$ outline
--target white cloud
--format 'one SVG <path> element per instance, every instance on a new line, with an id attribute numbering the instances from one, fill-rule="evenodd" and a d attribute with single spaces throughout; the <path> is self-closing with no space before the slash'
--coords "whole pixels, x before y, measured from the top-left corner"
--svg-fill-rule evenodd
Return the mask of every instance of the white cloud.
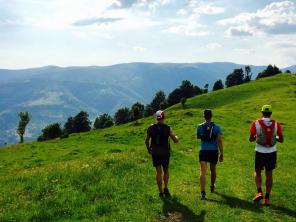
<path id="1" fill-rule="evenodd" d="M 122 48 L 128 49 L 129 50 L 133 50 L 133 51 L 142 53 L 147 51 L 148 49 L 145 47 L 137 45 L 132 45 L 125 43 L 119 43 L 118 46 Z"/>
<path id="2" fill-rule="evenodd" d="M 224 8 L 205 1 L 195 0 L 190 0 L 186 8 L 182 8 L 178 10 L 176 14 L 179 18 L 174 20 L 173 24 L 168 28 L 163 31 L 165 32 L 172 33 L 182 35 L 195 37 L 198 36 L 204 36 L 209 35 L 209 31 L 207 29 L 207 25 L 201 23 L 200 21 L 200 17 L 204 15 L 211 15 L 223 13 L 225 10 Z"/>
<path id="3" fill-rule="evenodd" d="M 268 5 L 264 9 L 259 10 L 255 13 L 242 13 L 232 18 L 222 19 L 224 20 L 219 21 L 219 24 L 228 27 L 225 33 L 229 36 L 233 36 L 270 34 L 287 34 L 296 33 L 296 13 L 295 6 L 294 2 L 288 1 L 284 1 L 282 2 L 274 2 Z"/>
<path id="4" fill-rule="evenodd" d="M 170 3 L 172 1 L 170 0 L 158 0 L 150 1 L 146 0 L 145 2 L 149 3 L 148 4 L 148 8 L 153 11 L 154 11 Z"/>
<path id="5" fill-rule="evenodd" d="M 194 37 L 199 36 L 205 36 L 209 34 L 209 33 L 205 28 L 208 26 L 200 24 L 198 20 L 195 16 L 193 16 L 183 20 L 182 20 L 175 22 L 176 23 L 165 30 L 163 32 L 171 33 L 176 34 Z"/>
<path id="6" fill-rule="evenodd" d="M 98 25 L 106 25 L 122 20 L 122 18 L 100 17 L 97 17 L 93 18 L 89 18 L 83 19 L 76 21 L 73 25 L 77 26 L 81 26 Z"/>
<path id="7" fill-rule="evenodd" d="M 186 16 L 188 14 L 187 10 L 183 9 L 181 9 L 177 11 L 177 15 L 180 16 Z"/>
<path id="8" fill-rule="evenodd" d="M 7 17 L 11 19 L 13 18 L 14 25 L 25 26 L 38 27 L 50 29 L 60 29 L 66 28 L 77 21 L 87 18 L 98 17 L 99 15 L 103 15 L 104 11 L 113 4 L 116 0 L 99 0 L 101 1 L 91 0 L 80 1 L 64 0 L 38 1 L 26 0 L 28 1 L 15 0 L 13 4 L 11 3 L 4 3 L 8 5 L 6 8 Z"/>
<path id="9" fill-rule="evenodd" d="M 131 48 L 135 51 L 140 52 L 146 52 L 147 50 L 147 48 L 139 46 L 134 46 Z"/>
<path id="10" fill-rule="evenodd" d="M 207 49 L 212 50 L 216 50 L 222 48 L 222 45 L 218 43 L 214 42 L 207 44 L 206 47 Z"/>
<path id="11" fill-rule="evenodd" d="M 233 51 L 239 54 L 244 55 L 249 55 L 257 53 L 256 52 L 256 50 L 255 49 L 241 48 L 236 48 L 234 49 L 233 50 Z"/>
<path id="12" fill-rule="evenodd" d="M 190 0 L 189 3 L 189 8 L 191 8 L 194 13 L 202 15 L 209 15 L 220 14 L 224 12 L 225 10 L 225 8 L 220 6 L 214 5 L 213 3 L 205 2 L 207 1 L 194 0 Z"/>

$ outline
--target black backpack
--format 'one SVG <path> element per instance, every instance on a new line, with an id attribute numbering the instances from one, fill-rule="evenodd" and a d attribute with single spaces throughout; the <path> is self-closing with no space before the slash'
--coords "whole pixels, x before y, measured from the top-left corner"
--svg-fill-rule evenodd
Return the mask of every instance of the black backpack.
<path id="1" fill-rule="evenodd" d="M 217 136 L 217 134 L 214 129 L 215 125 L 214 122 L 211 122 L 209 123 L 206 122 L 201 125 L 203 129 L 203 133 L 204 134 L 200 135 L 201 140 L 205 142 L 211 142 L 216 140 Z"/>
<path id="2" fill-rule="evenodd" d="M 152 139 L 151 143 L 152 149 L 153 149 L 155 153 L 163 153 L 169 152 L 170 149 L 169 138 L 170 127 L 168 125 L 164 124 L 153 124 L 149 129 L 149 134 L 150 134 Z"/>

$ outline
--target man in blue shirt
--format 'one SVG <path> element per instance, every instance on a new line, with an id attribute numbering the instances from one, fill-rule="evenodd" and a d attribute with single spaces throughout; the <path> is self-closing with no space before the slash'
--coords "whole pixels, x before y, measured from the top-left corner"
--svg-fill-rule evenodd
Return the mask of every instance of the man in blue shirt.
<path id="1" fill-rule="evenodd" d="M 205 186 L 206 171 L 207 167 L 207 162 L 211 163 L 210 164 L 211 176 L 211 185 L 210 187 L 212 193 L 215 189 L 216 171 L 216 165 L 218 161 L 218 155 L 221 163 L 223 160 L 223 147 L 221 135 L 221 129 L 218 125 L 211 121 L 212 117 L 212 111 L 209 109 L 205 109 L 204 114 L 205 122 L 197 126 L 197 139 L 201 139 L 201 144 L 199 156 L 200 166 L 200 178 L 201 198 L 203 201 L 206 197 Z M 218 148 L 220 152 L 219 156 Z"/>

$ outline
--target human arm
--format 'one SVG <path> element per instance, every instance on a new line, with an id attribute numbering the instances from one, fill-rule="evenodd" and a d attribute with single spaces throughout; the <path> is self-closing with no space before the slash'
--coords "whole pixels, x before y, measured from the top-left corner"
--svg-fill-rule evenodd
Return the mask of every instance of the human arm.
<path id="1" fill-rule="evenodd" d="M 145 144 L 148 152 L 150 155 L 152 153 L 152 149 L 150 145 L 150 140 L 151 136 L 147 133 L 145 140 Z"/>
<path id="2" fill-rule="evenodd" d="M 251 126 L 250 131 L 249 141 L 252 142 L 256 140 L 256 129 L 255 122 L 253 122 Z"/>
<path id="3" fill-rule="evenodd" d="M 201 131 L 200 133 L 201 129 L 199 125 L 196 130 L 197 135 L 196 133 L 196 135 L 197 139 L 201 139 Z"/>
<path id="4" fill-rule="evenodd" d="M 170 138 L 175 142 L 173 143 L 178 143 L 179 139 L 177 135 L 175 135 L 175 133 L 171 130 L 173 129 L 170 129 L 169 134 Z"/>
<path id="5" fill-rule="evenodd" d="M 223 162 L 224 158 L 224 152 L 223 154 L 224 149 L 223 146 L 222 139 L 221 135 L 218 135 L 217 138 L 219 151 L 220 155 L 219 153 L 219 161 L 222 162 Z"/>
<path id="6" fill-rule="evenodd" d="M 276 141 L 282 143 L 284 142 L 284 139 L 281 126 L 279 122 L 277 122 L 277 132 Z"/>

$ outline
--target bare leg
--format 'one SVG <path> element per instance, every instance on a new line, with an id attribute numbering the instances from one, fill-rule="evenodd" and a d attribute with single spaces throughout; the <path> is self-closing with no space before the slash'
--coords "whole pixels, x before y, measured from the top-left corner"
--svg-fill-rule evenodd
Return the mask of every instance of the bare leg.
<path id="1" fill-rule="evenodd" d="M 211 174 L 211 186 L 214 186 L 215 185 L 216 177 L 216 164 L 212 164 L 211 162 L 210 166 Z"/>
<path id="2" fill-rule="evenodd" d="M 206 174 L 207 165 L 208 164 L 204 161 L 201 161 L 200 164 L 200 187 L 201 191 L 205 191 Z"/>
<path id="3" fill-rule="evenodd" d="M 272 171 L 266 171 L 266 193 L 270 194 L 272 187 L 273 179 L 272 175 Z"/>
<path id="4" fill-rule="evenodd" d="M 256 169 L 254 175 L 256 185 L 257 189 L 261 188 L 262 184 L 262 180 L 261 171 L 260 169 Z"/>
<path id="5" fill-rule="evenodd" d="M 157 166 L 156 169 L 156 180 L 158 187 L 160 193 L 161 193 L 163 192 L 162 187 L 162 168 L 161 166 Z"/>
<path id="6" fill-rule="evenodd" d="M 163 171 L 164 173 L 163 178 L 164 184 L 164 188 L 167 188 L 168 187 L 169 175 L 169 168 L 167 167 L 163 167 Z"/>

